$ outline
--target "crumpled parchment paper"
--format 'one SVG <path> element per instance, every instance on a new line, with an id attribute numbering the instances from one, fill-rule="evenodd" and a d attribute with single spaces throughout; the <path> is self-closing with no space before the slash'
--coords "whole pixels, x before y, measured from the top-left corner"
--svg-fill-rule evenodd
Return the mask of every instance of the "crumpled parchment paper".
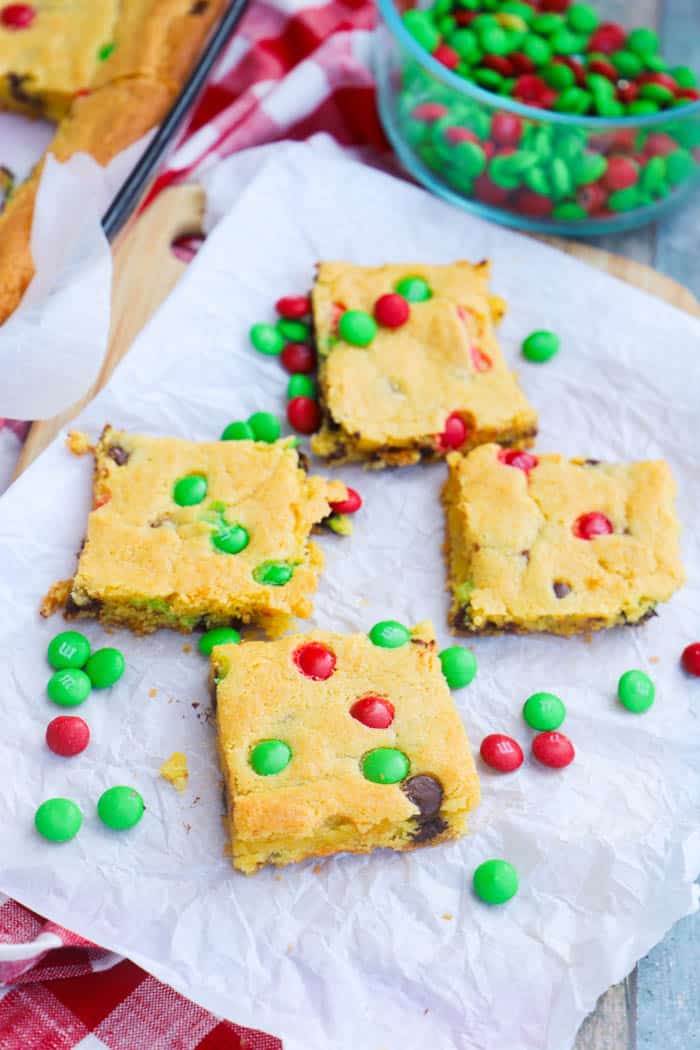
<path id="1" fill-rule="evenodd" d="M 20 419 L 43 419 L 59 413 L 83 396 L 99 375 L 109 335 L 112 262 L 110 249 L 101 227 L 101 218 L 146 145 L 147 138 L 129 147 L 104 168 L 88 155 L 80 152 L 61 165 L 51 154 L 46 161 L 35 206 L 31 245 L 36 272 L 17 310 L 0 326 L 0 415 Z M 25 177 L 51 138 L 50 126 L 1 113 L 0 138 L 4 158 L 12 158 L 19 179 Z"/>
<path id="2" fill-rule="evenodd" d="M 47 752 L 44 725 L 59 712 L 45 697 L 45 646 L 62 621 L 39 622 L 36 605 L 51 581 L 71 574 L 90 501 L 91 461 L 74 459 L 57 441 L 0 501 L 0 652 L 3 669 L 0 890 L 140 964 L 221 1015 L 280 1034 L 287 1050 L 565 1050 L 599 994 L 625 974 L 697 900 L 693 881 L 700 869 L 700 743 L 696 713 L 700 683 L 685 678 L 678 664 L 680 649 L 699 634 L 697 413 L 699 325 L 689 317 L 538 243 L 460 213 L 420 190 L 348 160 L 323 143 L 277 146 L 221 164 L 208 178 L 214 214 L 222 216 L 198 258 L 79 424 L 96 435 L 103 423 L 201 440 L 216 438 L 227 422 L 263 408 L 282 412 L 287 377 L 277 361 L 254 353 L 246 338 L 250 323 L 272 318 L 275 298 L 307 289 L 318 258 L 366 262 L 493 258 L 495 288 L 510 304 L 500 337 L 542 419 L 538 448 L 603 459 L 667 457 L 677 474 L 689 583 L 649 624 L 580 638 L 512 637 L 473 640 L 480 672 L 471 686 L 453 694 L 475 749 L 489 731 L 512 733 L 528 751 L 531 734 L 520 719 L 521 702 L 536 689 L 556 692 L 569 706 L 564 729 L 578 748 L 575 764 L 560 773 L 537 767 L 531 759 L 513 776 L 482 772 L 483 803 L 472 818 L 472 835 L 455 844 L 408 854 L 336 858 L 246 877 L 234 872 L 224 854 L 220 785 L 207 709 L 207 666 L 193 639 L 167 632 L 141 639 L 87 625 L 94 646 L 117 644 L 126 653 L 127 673 L 114 689 L 93 694 L 79 711 L 93 730 L 89 751 L 68 762 Z M 338 631 L 366 630 L 379 619 L 434 620 L 442 644 L 448 644 L 439 492 L 445 470 L 437 465 L 378 474 L 338 470 L 366 499 L 351 538 L 322 538 L 327 560 L 312 622 Z M 71 844 L 53 847 L 33 832 L 33 812 L 44 797 L 71 796 L 85 809 L 84 828 Z M 510 859 L 521 875 L 520 894 L 504 908 L 491 908 L 475 900 L 470 887 L 474 866 L 492 856 Z M 148 811 L 138 828 L 120 836 L 99 825 L 94 806 L 104 788 L 131 783 L 144 794 Z M 643 717 L 630 714 L 615 701 L 616 679 L 631 666 L 645 669 L 657 683 L 657 701 Z M 538 326 L 561 335 L 562 352 L 546 366 L 526 363 L 517 352 L 522 337 Z M 183 796 L 158 777 L 158 767 L 176 748 L 187 753 L 192 776 Z"/>

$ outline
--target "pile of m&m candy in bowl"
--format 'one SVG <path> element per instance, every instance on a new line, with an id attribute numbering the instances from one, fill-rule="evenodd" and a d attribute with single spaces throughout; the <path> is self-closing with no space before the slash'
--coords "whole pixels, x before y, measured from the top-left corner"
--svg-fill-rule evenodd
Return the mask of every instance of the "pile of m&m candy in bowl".
<path id="1" fill-rule="evenodd" d="M 402 162 L 418 179 L 448 199 L 508 224 L 547 232 L 597 234 L 642 225 L 678 203 L 700 176 L 700 77 L 688 66 L 665 59 L 656 30 L 605 19 L 603 0 L 595 5 L 574 0 L 431 0 L 431 7 L 395 6 L 395 0 L 378 0 L 385 24 L 376 44 L 379 106 L 384 126 Z"/>

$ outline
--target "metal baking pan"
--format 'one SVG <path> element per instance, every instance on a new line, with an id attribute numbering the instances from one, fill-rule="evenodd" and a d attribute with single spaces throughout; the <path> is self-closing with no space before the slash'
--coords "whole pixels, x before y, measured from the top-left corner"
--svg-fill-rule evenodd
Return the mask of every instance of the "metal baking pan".
<path id="1" fill-rule="evenodd" d="M 138 206 L 155 175 L 160 163 L 198 97 L 215 63 L 240 21 L 248 5 L 248 0 L 232 0 L 221 20 L 209 39 L 200 57 L 169 112 L 157 129 L 147 148 L 129 175 L 105 214 L 102 223 L 105 234 L 110 241 L 114 239 Z"/>

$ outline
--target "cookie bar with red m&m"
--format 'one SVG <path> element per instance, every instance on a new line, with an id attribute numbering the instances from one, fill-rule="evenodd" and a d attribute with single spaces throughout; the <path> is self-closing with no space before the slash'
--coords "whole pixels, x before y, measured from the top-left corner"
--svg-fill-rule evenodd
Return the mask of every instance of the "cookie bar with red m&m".
<path id="1" fill-rule="evenodd" d="M 669 466 L 663 461 L 616 464 L 501 448 L 489 443 L 463 456 L 455 452 L 448 456 L 449 476 L 442 495 L 446 515 L 448 576 L 452 599 L 449 622 L 458 630 L 483 633 L 543 631 L 566 635 L 643 621 L 653 614 L 657 603 L 668 600 L 684 581 L 679 545 L 679 526 L 674 507 L 675 485 Z"/>
<path id="2" fill-rule="evenodd" d="M 186 631 L 240 622 L 257 624 L 274 636 L 287 629 L 293 616 L 309 617 L 323 559 L 321 550 L 308 539 L 313 527 L 331 514 L 331 502 L 346 499 L 347 489 L 341 482 L 307 475 L 296 449 L 287 440 L 268 443 L 245 440 L 201 443 L 120 432 L 107 426 L 95 450 L 94 502 L 65 614 L 69 617 L 95 616 L 105 623 L 127 626 L 142 634 L 164 626 Z"/>
<path id="3" fill-rule="evenodd" d="M 504 310 L 503 300 L 489 293 L 489 264 L 459 261 L 449 265 L 386 265 L 372 268 L 352 264 L 327 262 L 320 264 L 312 295 L 314 327 L 318 353 L 322 426 L 311 442 L 313 451 L 333 463 L 359 461 L 373 467 L 402 466 L 443 456 L 451 449 L 468 449 L 488 441 L 526 446 L 536 434 L 537 417 L 504 360 L 493 331 Z"/>
<path id="4" fill-rule="evenodd" d="M 342 635 L 317 630 L 268 642 L 253 642 L 215 647 L 212 654 L 220 762 L 225 778 L 233 864 L 248 874 L 269 863 L 279 866 L 305 859 L 343 852 L 366 853 L 380 846 L 402 851 L 455 838 L 465 832 L 467 816 L 479 801 L 478 778 L 466 734 L 445 682 L 431 625 L 425 622 L 410 630 L 392 621 L 375 626 L 369 634 Z"/>

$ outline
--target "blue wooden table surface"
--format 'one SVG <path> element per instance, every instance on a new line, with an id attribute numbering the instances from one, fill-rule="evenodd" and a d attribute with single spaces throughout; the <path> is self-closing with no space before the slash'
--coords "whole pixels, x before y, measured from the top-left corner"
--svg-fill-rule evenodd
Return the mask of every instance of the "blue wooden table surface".
<path id="1" fill-rule="evenodd" d="M 700 1050 L 700 917 L 699 913 L 680 922 L 654 950 L 643 960 L 628 980 L 604 996 L 596 1012 L 584 1023 L 575 1050 Z M 598 246 L 644 263 L 684 284 L 700 298 L 700 193 L 699 189 L 680 212 L 655 226 L 628 234 L 601 238 L 595 242 Z M 700 0 L 609 0 L 602 6 L 607 17 L 617 17 L 625 25 L 656 25 L 662 39 L 664 54 L 672 64 L 684 63 L 700 71 Z"/>

